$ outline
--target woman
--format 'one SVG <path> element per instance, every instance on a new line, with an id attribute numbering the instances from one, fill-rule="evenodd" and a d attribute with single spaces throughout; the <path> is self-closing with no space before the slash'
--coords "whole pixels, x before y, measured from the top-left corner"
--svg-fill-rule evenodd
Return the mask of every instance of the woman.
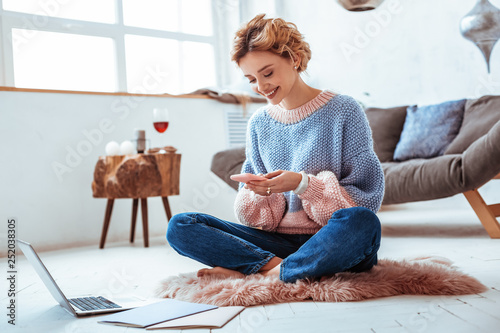
<path id="1" fill-rule="evenodd" d="M 278 19 L 266 19 L 264 15 L 258 15 L 236 33 L 232 56 L 256 93 L 266 97 L 270 104 L 255 112 L 249 122 L 245 161 L 241 173 L 263 174 L 266 180 L 241 183 L 235 202 L 235 214 L 241 224 L 231 223 L 206 214 L 196 213 L 184 213 L 176 215 L 169 222 L 167 240 L 177 252 L 212 267 L 198 271 L 198 276 L 215 274 L 236 277 L 257 273 L 269 276 L 278 276 L 282 281 L 291 282 L 307 278 L 319 278 L 344 271 L 359 272 L 368 270 L 377 263 L 377 253 L 380 243 L 380 223 L 375 214 L 380 207 L 384 190 L 383 172 L 373 149 L 370 129 L 365 115 L 353 98 L 316 89 L 307 85 L 300 76 L 311 57 L 311 50 L 294 24 Z"/>

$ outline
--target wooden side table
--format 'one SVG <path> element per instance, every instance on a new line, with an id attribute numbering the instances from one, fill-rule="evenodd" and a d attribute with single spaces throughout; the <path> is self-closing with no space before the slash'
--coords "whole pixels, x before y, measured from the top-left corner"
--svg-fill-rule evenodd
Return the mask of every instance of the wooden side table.
<path id="1" fill-rule="evenodd" d="M 132 199 L 132 214 L 130 236 L 130 243 L 134 242 L 135 231 L 139 201 L 140 199 L 143 230 L 144 246 L 149 247 L 147 197 L 161 196 L 168 222 L 171 217 L 171 213 L 168 196 L 179 194 L 179 183 L 181 154 L 170 153 L 168 154 L 143 154 L 112 156 L 103 156 L 99 158 L 94 171 L 94 179 L 92 183 L 93 197 L 98 198 L 107 198 L 107 203 L 99 247 L 104 248 L 106 237 L 110 222 L 115 199 L 124 198 Z"/>

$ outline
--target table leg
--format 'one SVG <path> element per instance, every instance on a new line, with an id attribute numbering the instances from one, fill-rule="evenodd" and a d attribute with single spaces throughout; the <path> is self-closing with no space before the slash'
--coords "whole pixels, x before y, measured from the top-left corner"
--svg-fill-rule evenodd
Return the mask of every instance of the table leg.
<path id="1" fill-rule="evenodd" d="M 149 247 L 148 225 L 148 221 L 147 204 L 147 198 L 141 198 L 141 209 L 142 217 L 143 231 L 144 245 L 145 247 Z"/>
<path id="2" fill-rule="evenodd" d="M 103 226 L 100 242 L 99 247 L 101 249 L 105 248 L 104 247 L 105 242 L 110 222 L 114 201 L 114 199 L 108 199 L 107 204 Z"/>
<path id="3" fill-rule="evenodd" d="M 130 238 L 130 242 L 133 243 L 134 242 L 135 230 L 136 226 L 137 214 L 139 199 L 135 198 L 134 200 L 133 198 L 132 214 L 131 225 Z"/>
<path id="4" fill-rule="evenodd" d="M 500 239 L 500 224 L 496 218 L 500 216 L 500 204 L 487 205 L 480 194 L 477 189 L 474 189 L 463 193 L 466 198 L 475 212 L 483 226 L 491 238 Z"/>
<path id="5" fill-rule="evenodd" d="M 167 223 L 171 218 L 172 216 L 169 204 L 168 197 L 162 197 L 163 204 L 166 212 L 167 218 Z"/>

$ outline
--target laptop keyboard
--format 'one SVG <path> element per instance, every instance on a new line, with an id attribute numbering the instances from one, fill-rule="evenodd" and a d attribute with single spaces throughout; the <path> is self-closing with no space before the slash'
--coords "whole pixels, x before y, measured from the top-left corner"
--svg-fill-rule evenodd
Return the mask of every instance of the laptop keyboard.
<path id="1" fill-rule="evenodd" d="M 81 310 L 84 311 L 100 310 L 105 309 L 121 308 L 122 307 L 101 296 L 97 297 L 88 297 L 76 298 L 68 299 L 71 304 Z"/>

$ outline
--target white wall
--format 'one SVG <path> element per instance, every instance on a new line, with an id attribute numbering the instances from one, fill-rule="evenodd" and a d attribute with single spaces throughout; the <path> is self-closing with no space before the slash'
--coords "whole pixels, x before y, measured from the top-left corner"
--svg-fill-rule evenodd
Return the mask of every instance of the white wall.
<path id="1" fill-rule="evenodd" d="M 112 140 L 120 142 L 127 139 L 132 139 L 135 127 L 144 129 L 153 146 L 172 145 L 182 154 L 180 182 L 180 195 L 170 197 L 170 203 L 173 214 L 192 210 L 212 214 L 222 218 L 234 221 L 232 205 L 236 192 L 210 172 L 210 165 L 213 154 L 226 148 L 226 135 L 224 113 L 225 108 L 241 108 L 204 99 L 104 96 L 69 94 L 10 92 L 1 91 L 0 96 L 0 139 L 2 143 L 2 151 L 0 163 L 0 210 L 4 223 L 1 230 L 3 245 L 5 238 L 7 217 L 15 217 L 18 221 L 17 236 L 31 242 L 40 250 L 95 244 L 97 248 L 103 222 L 106 200 L 93 198 L 91 189 L 94 167 L 98 157 L 105 154 L 105 144 Z M 107 241 L 127 241 L 130 229 L 131 199 L 116 199 Z M 150 236 L 164 235 L 166 229 L 166 217 L 160 198 L 148 198 Z M 170 126 L 163 137 L 154 131 L 152 124 L 152 109 L 158 106 L 168 107 L 171 114 Z M 137 226 L 136 241 L 142 246 L 142 226 L 139 214 Z M 55 171 L 53 167 L 54 161 L 67 167 L 63 173 Z M 102 121 L 108 122 L 105 133 L 99 129 Z M 68 151 L 76 151 L 79 157 L 72 156 Z M 0 254 L 5 255 L 6 249 L 0 247 Z M 94 133 L 88 138 L 84 133 Z M 257 107 L 261 105 L 255 104 L 249 107 Z"/>
<path id="2" fill-rule="evenodd" d="M 389 106 L 413 104 L 429 104 L 459 98 L 480 96 L 486 94 L 500 94 L 500 42 L 496 46 L 491 56 L 491 74 L 488 75 L 483 55 L 474 44 L 462 37 L 459 30 L 459 21 L 475 6 L 476 0 L 385 0 L 380 7 L 373 11 L 363 12 L 350 12 L 344 9 L 333 0 L 315 0 L 307 5 L 301 0 L 282 1 L 282 17 L 295 23 L 311 45 L 313 56 L 308 70 L 310 83 L 321 88 L 330 88 L 350 95 L 372 106 Z M 500 8 L 500 0 L 491 0 L 493 4 Z M 352 53 L 346 52 L 341 49 L 350 49 Z"/>

